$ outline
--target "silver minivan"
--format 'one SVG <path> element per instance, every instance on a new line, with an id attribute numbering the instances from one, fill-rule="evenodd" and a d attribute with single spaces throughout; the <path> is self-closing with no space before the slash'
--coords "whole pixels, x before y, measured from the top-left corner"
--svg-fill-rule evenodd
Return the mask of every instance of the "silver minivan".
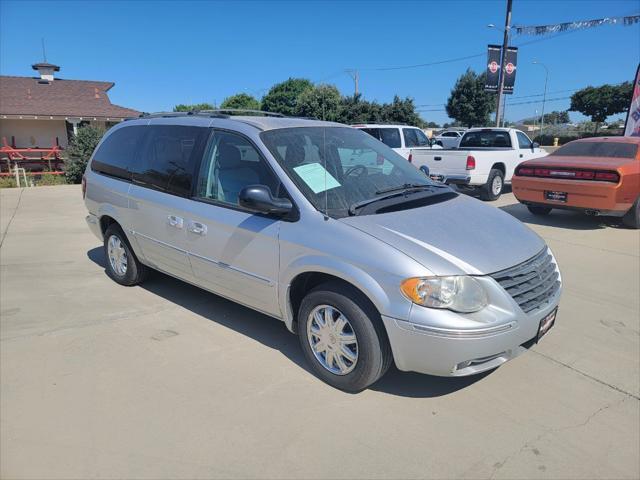
<path id="1" fill-rule="evenodd" d="M 317 376 L 336 388 L 359 392 L 380 378 L 394 361 L 398 369 L 442 376 L 465 376 L 492 369 L 513 358 L 538 341 L 554 323 L 561 290 L 561 277 L 554 256 L 541 238 L 516 219 L 498 209 L 433 182 L 386 145 L 362 131 L 336 123 L 270 116 L 236 116 L 214 111 L 183 114 L 156 114 L 123 122 L 108 131 L 93 154 L 82 182 L 89 227 L 104 244 L 108 276 L 127 287 L 142 282 L 150 269 L 160 271 L 284 321 L 287 328 L 298 335 L 303 352 Z"/>

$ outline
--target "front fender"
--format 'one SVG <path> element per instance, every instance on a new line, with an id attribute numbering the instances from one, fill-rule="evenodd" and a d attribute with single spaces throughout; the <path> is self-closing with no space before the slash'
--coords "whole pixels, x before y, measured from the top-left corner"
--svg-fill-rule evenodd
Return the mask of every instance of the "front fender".
<path id="1" fill-rule="evenodd" d="M 290 287 L 294 279 L 299 275 L 305 273 L 323 273 L 337 277 L 351 284 L 365 294 L 381 314 L 404 318 L 409 315 L 410 303 L 402 296 L 403 301 L 397 302 L 398 298 L 391 298 L 387 292 L 392 290 L 386 289 L 368 272 L 354 264 L 333 257 L 318 255 L 311 255 L 298 258 L 290 264 L 281 272 L 279 298 L 281 310 L 284 314 L 284 320 L 288 330 L 293 331 L 294 316 L 290 299 Z M 398 287 L 397 295 L 401 295 Z"/>

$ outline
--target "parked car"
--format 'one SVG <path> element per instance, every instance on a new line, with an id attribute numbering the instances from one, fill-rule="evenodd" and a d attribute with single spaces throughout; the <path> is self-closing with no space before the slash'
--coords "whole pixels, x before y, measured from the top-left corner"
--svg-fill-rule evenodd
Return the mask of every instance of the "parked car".
<path id="1" fill-rule="evenodd" d="M 366 124 L 364 125 L 353 125 L 354 127 L 364 131 L 391 148 L 410 162 L 412 161 L 411 154 L 411 150 L 423 150 L 442 149 L 442 146 L 434 144 L 420 128 L 402 125 Z"/>
<path id="2" fill-rule="evenodd" d="M 150 269 L 158 270 L 281 320 L 291 332 L 296 332 L 305 356 L 315 374 L 330 385 L 348 391 L 361 391 L 382 376 L 394 360 L 399 369 L 445 376 L 465 376 L 492 369 L 522 353 L 552 327 L 562 287 L 557 263 L 543 240 L 512 216 L 428 179 L 393 150 L 362 131 L 335 123 L 301 119 L 227 115 L 204 113 L 153 115 L 115 125 L 107 132 L 93 154 L 82 182 L 89 227 L 104 244 L 107 274 L 120 285 L 131 286 L 142 282 Z M 352 162 L 352 157 L 364 154 L 382 162 L 374 168 Z M 224 367 L 233 372 L 232 360 Z"/>
<path id="3" fill-rule="evenodd" d="M 505 183 L 509 184 L 516 166 L 523 161 L 546 156 L 547 152 L 539 148 L 538 144 L 531 141 L 527 135 L 519 130 L 508 128 L 476 128 L 465 131 L 458 149 L 439 152 L 419 151 L 412 152 L 413 164 L 419 168 L 424 167 L 424 171 L 429 174 L 432 179 L 445 183 L 479 190 L 482 200 L 495 200 L 500 197 Z"/>
<path id="4" fill-rule="evenodd" d="M 462 137 L 464 133 L 464 130 L 446 130 L 434 137 L 435 142 L 444 148 L 450 149 L 457 148 Z"/>
<path id="5" fill-rule="evenodd" d="M 566 209 L 582 211 L 590 215 L 602 215 L 622 217 L 625 224 L 633 228 L 640 228 L 640 137 L 597 137 L 572 141 L 561 147 L 546 158 L 525 162 L 519 165 L 513 178 L 513 193 L 520 202 L 526 205 L 531 212 L 537 215 L 547 215 L 554 209 Z"/>

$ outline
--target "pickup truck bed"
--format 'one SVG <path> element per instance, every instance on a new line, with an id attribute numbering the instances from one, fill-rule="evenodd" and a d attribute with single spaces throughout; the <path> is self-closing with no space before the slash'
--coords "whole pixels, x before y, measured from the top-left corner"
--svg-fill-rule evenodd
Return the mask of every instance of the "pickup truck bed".
<path id="1" fill-rule="evenodd" d="M 428 171 L 430 177 L 435 180 L 450 184 L 462 185 L 480 189 L 484 199 L 495 200 L 500 196 L 504 183 L 510 183 L 515 168 L 523 161 L 535 158 L 546 156 L 546 152 L 530 141 L 524 133 L 513 129 L 469 129 L 460 141 L 461 149 L 446 149 L 435 151 L 420 150 L 412 151 L 412 163 L 418 168 Z M 464 148 L 465 144 L 489 143 L 496 138 L 508 146 L 474 146 L 468 149 Z M 464 138 L 469 135 L 475 135 L 466 142 Z"/>

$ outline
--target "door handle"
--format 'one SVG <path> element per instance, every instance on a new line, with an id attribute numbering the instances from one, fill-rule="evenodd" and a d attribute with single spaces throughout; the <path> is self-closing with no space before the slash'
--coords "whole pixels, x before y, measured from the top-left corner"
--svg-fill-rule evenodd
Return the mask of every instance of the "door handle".
<path id="1" fill-rule="evenodd" d="M 175 216 L 176 215 L 169 215 L 168 218 L 168 224 L 173 227 L 180 229 L 182 229 L 184 224 L 184 222 L 183 218 Z"/>
<path id="2" fill-rule="evenodd" d="M 523 154 L 519 154 L 519 157 L 522 158 L 523 158 Z"/>
<path id="3" fill-rule="evenodd" d="M 189 230 L 191 232 L 200 235 L 206 235 L 207 231 L 207 227 L 206 225 L 199 222 L 194 221 L 190 223 Z"/>
<path id="4" fill-rule="evenodd" d="M 435 161 L 439 161 L 443 159 L 442 158 L 441 156 L 435 156 L 434 159 Z"/>

